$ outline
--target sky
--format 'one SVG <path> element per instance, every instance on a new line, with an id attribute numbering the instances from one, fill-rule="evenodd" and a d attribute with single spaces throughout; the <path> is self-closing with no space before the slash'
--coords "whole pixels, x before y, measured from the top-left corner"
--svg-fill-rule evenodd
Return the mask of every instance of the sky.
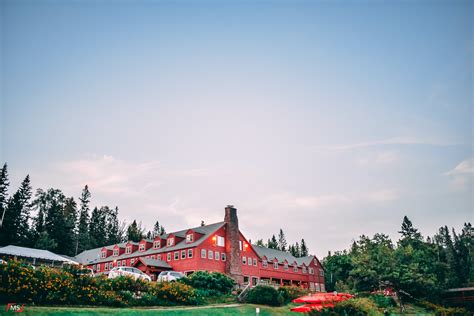
<path id="1" fill-rule="evenodd" d="M 342 250 L 361 234 L 387 233 L 396 241 L 403 216 L 407 215 L 425 236 L 435 234 L 441 225 L 460 229 L 464 222 L 473 221 L 474 206 L 473 99 L 473 1 L 149 1 L 98 1 L 1 0 L 0 162 L 8 162 L 12 193 L 28 173 L 34 188 L 58 188 L 77 199 L 84 185 L 89 184 L 93 205 L 119 206 L 119 216 L 129 223 L 135 218 L 150 230 L 157 219 L 169 232 L 224 220 L 224 207 L 230 203 L 238 209 L 240 229 L 248 239 L 267 239 L 282 228 L 290 244 L 305 238 L 311 253 L 324 257 L 328 251 Z"/>

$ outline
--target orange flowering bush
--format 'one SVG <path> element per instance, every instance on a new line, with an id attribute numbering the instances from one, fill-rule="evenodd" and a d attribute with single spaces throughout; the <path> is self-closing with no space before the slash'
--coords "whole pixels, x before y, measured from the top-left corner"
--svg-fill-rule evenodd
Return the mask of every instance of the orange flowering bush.
<path id="1" fill-rule="evenodd" d="M 86 275 L 75 274 L 70 268 L 62 270 L 46 267 L 34 269 L 30 266 L 26 266 L 17 261 L 12 260 L 5 264 L 0 264 L 0 303 L 6 303 L 10 302 L 44 304 L 65 305 L 93 305 L 116 306 L 143 306 L 166 305 L 189 305 L 198 304 L 200 300 L 195 289 L 188 285 L 180 283 L 165 283 L 147 282 L 127 277 L 121 277 L 113 279 L 109 279 L 104 276 L 93 277 Z"/>

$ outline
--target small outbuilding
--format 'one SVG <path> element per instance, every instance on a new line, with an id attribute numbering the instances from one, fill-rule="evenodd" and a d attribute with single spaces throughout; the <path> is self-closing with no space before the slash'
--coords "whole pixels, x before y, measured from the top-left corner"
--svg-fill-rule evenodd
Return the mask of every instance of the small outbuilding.
<path id="1" fill-rule="evenodd" d="M 73 264 L 77 265 L 77 262 L 46 250 L 31 248 L 8 245 L 0 248 L 0 258 L 7 261 L 13 259 L 20 260 L 35 266 L 47 265 L 48 266 L 57 266 L 59 267 L 65 264 Z"/>

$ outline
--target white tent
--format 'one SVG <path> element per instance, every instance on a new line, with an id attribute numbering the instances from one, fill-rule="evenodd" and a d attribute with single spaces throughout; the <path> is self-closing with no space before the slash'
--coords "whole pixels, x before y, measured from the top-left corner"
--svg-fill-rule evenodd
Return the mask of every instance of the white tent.
<path id="1" fill-rule="evenodd" d="M 3 255 L 11 256 L 22 257 L 37 259 L 47 260 L 55 262 L 61 262 L 69 264 L 78 264 L 77 262 L 53 253 L 49 251 L 40 249 L 22 247 L 10 245 L 0 248 L 0 256 Z"/>

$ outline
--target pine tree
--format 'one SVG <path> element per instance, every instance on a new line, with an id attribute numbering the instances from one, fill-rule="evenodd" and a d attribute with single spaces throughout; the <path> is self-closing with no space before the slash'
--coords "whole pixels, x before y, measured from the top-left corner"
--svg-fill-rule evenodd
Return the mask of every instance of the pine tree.
<path id="1" fill-rule="evenodd" d="M 75 248 L 77 236 L 76 226 L 77 220 L 77 204 L 72 196 L 65 199 L 63 212 L 64 216 L 65 226 L 64 228 L 65 234 L 62 241 L 64 244 L 69 246 L 64 248 L 63 254 L 71 256 L 74 256 L 75 252 Z"/>
<path id="2" fill-rule="evenodd" d="M 92 212 L 89 225 L 89 234 L 91 242 L 91 248 L 101 247 L 107 245 L 106 221 L 106 214 L 108 210 L 108 207 L 103 207 L 99 208 L 95 207 Z"/>
<path id="3" fill-rule="evenodd" d="M 301 257 L 305 257 L 308 256 L 309 250 L 306 245 L 306 243 L 303 238 L 301 241 L 300 251 L 300 255 Z"/>
<path id="4" fill-rule="evenodd" d="M 75 253 L 77 254 L 85 250 L 90 249 L 89 226 L 89 206 L 91 194 L 90 193 L 87 185 L 86 184 L 79 199 L 80 203 L 80 211 L 78 227 L 78 234 L 76 242 L 76 248 Z"/>
<path id="5" fill-rule="evenodd" d="M 289 252 L 291 255 L 296 257 L 295 245 L 294 247 L 294 245 L 290 245 L 289 248 Z"/>
<path id="6" fill-rule="evenodd" d="M 165 235 L 166 234 L 166 230 L 165 230 L 164 226 L 160 226 L 160 235 Z"/>
<path id="7" fill-rule="evenodd" d="M 200 226 L 205 226 L 205 223 L 202 219 Z"/>
<path id="8" fill-rule="evenodd" d="M 296 242 L 295 245 L 295 257 L 301 257 L 301 252 L 300 247 L 298 242 Z"/>
<path id="9" fill-rule="evenodd" d="M 285 235 L 281 227 L 278 236 L 278 249 L 282 251 L 286 251 L 287 249 L 287 242 L 285 236 Z"/>
<path id="10" fill-rule="evenodd" d="M 152 233 L 153 238 L 155 238 L 155 237 L 160 235 L 160 225 L 158 220 L 157 220 L 154 225 Z"/>
<path id="11" fill-rule="evenodd" d="M 255 245 L 263 247 L 265 247 L 265 245 L 263 241 L 263 239 L 260 239 L 256 241 Z"/>
<path id="12" fill-rule="evenodd" d="M 128 240 L 136 242 L 141 241 L 139 240 L 143 239 L 143 230 L 141 229 L 141 225 L 139 226 L 136 221 L 135 219 L 129 226 L 127 230 L 127 232 Z"/>
<path id="13" fill-rule="evenodd" d="M 267 247 L 271 249 L 278 249 L 278 243 L 276 238 L 273 234 L 271 239 L 268 239 Z"/>
<path id="14" fill-rule="evenodd" d="M 62 254 L 67 253 L 69 248 L 74 247 L 64 238 L 68 233 L 65 217 L 64 216 L 65 196 L 59 189 L 49 189 L 45 192 L 39 189 L 37 193 L 37 198 L 41 203 L 34 203 L 42 209 L 40 210 L 44 215 L 44 231 L 46 231 L 48 235 L 57 245 L 55 249 L 49 249 L 54 252 Z M 37 234 L 41 234 L 40 230 Z"/>
<path id="15" fill-rule="evenodd" d="M 18 205 L 20 216 L 20 220 L 18 228 L 18 236 L 20 245 L 27 246 L 31 246 L 31 231 L 29 225 L 30 214 L 32 206 L 31 200 L 32 194 L 32 189 L 29 175 L 27 175 L 23 181 L 18 191 Z"/>
<path id="16" fill-rule="evenodd" d="M 7 164 L 5 163 L 2 168 L 2 169 L 0 173 L 0 228 L 1 228 L 5 213 L 8 199 L 8 189 L 9 183 L 8 179 Z M 0 230 L 0 245 L 3 245 L 4 235 L 2 235 L 2 230 Z"/>
<path id="17" fill-rule="evenodd" d="M 107 207 L 106 210 L 106 218 L 105 220 L 107 224 L 106 235 L 107 235 L 106 240 L 106 244 L 110 245 L 111 244 L 116 244 L 121 242 L 121 238 L 119 234 L 119 228 L 118 211 L 118 207 L 115 207 L 115 209 L 111 209 Z"/>
<path id="18" fill-rule="evenodd" d="M 42 231 L 39 235 L 39 237 L 34 246 L 36 248 L 41 249 L 54 251 L 57 247 L 58 246 L 55 240 L 51 239 L 47 232 L 46 231 Z"/>
<path id="19" fill-rule="evenodd" d="M 404 216 L 401 228 L 401 231 L 398 232 L 402 235 L 402 239 L 420 240 L 422 239 L 421 235 L 418 231 L 418 230 L 414 228 L 412 223 L 408 218 L 407 216 Z"/>

